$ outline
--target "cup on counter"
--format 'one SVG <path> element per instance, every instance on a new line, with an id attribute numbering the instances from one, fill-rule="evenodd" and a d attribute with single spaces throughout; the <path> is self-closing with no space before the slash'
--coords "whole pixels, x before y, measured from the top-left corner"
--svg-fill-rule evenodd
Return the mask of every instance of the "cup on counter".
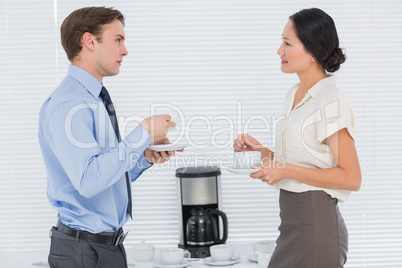
<path id="1" fill-rule="evenodd" d="M 276 241 L 272 240 L 263 240 L 261 241 L 257 241 L 253 243 L 253 251 L 256 252 L 271 252 L 271 254 L 274 250 L 276 245 Z"/>
<path id="2" fill-rule="evenodd" d="M 241 169 L 252 169 L 254 165 L 255 166 L 259 165 L 261 162 L 261 152 L 259 151 L 243 151 L 241 152 L 235 152 L 234 155 L 234 168 Z"/>
<path id="3" fill-rule="evenodd" d="M 215 245 L 210 247 L 210 254 L 214 262 L 218 263 L 221 262 L 227 262 L 232 260 L 232 258 L 237 257 L 238 252 L 236 252 L 232 246 L 228 244 L 218 244 L 220 245 Z"/>
<path id="4" fill-rule="evenodd" d="M 271 252 L 259 252 L 257 251 L 256 253 L 257 257 L 257 261 L 258 265 L 260 268 L 264 268 L 268 267 L 269 262 L 272 254 Z"/>
<path id="5" fill-rule="evenodd" d="M 191 253 L 180 248 L 165 248 L 160 250 L 160 263 L 164 265 L 178 265 L 182 263 L 184 258 L 190 258 Z"/>
<path id="6" fill-rule="evenodd" d="M 143 262 L 147 262 L 152 261 L 154 257 L 155 247 L 154 245 L 146 243 L 143 241 L 139 243 L 133 245 L 129 248 L 128 249 L 129 254 L 134 261 Z"/>

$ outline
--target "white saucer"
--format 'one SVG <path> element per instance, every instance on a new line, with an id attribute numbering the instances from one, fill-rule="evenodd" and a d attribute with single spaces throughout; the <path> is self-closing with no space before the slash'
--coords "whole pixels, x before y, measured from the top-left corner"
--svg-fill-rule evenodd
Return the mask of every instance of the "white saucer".
<path id="1" fill-rule="evenodd" d="M 258 262 L 258 258 L 256 254 L 252 253 L 248 255 L 248 259 L 251 261 L 256 262 Z"/>
<path id="2" fill-rule="evenodd" d="M 189 145 L 185 143 L 179 143 L 177 144 L 168 144 L 150 145 L 148 148 L 152 150 L 160 152 L 161 151 L 172 151 L 179 150 L 183 149 Z"/>
<path id="3" fill-rule="evenodd" d="M 228 168 L 230 169 L 226 169 L 229 171 L 236 174 L 243 175 L 248 175 L 259 171 L 262 169 L 244 169 L 232 168 Z"/>
<path id="4" fill-rule="evenodd" d="M 208 257 L 204 259 L 204 262 L 209 265 L 216 266 L 225 266 L 232 265 L 239 262 L 240 261 L 240 257 L 232 257 L 232 259 L 228 261 L 216 262 L 211 258 L 213 257 Z"/>
<path id="5" fill-rule="evenodd" d="M 191 264 L 192 263 L 188 260 L 183 260 L 181 264 L 175 265 L 169 265 L 163 264 L 158 261 L 155 261 L 154 263 L 155 267 L 162 268 L 180 268 L 185 267 Z"/>
<path id="6" fill-rule="evenodd" d="M 46 261 L 44 262 L 38 262 L 32 263 L 32 267 L 43 268 L 48 268 L 50 267 L 48 263 Z"/>

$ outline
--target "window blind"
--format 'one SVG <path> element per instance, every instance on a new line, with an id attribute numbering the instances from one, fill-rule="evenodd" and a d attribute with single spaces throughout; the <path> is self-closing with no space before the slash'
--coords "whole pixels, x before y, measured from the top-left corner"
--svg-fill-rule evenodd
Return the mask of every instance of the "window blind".
<path id="1" fill-rule="evenodd" d="M 66 74 L 68 62 L 61 46 L 59 28 L 64 18 L 73 10 L 85 6 L 97 5 L 114 6 L 126 15 L 126 44 L 129 54 L 124 60 L 119 76 L 106 78 L 104 82 L 110 92 L 117 110 L 122 136 L 132 130 L 141 118 L 148 117 L 156 105 L 173 105 L 183 114 L 186 131 L 184 137 L 191 145 L 168 162 L 146 171 L 133 185 L 133 219 L 127 223 L 125 229 L 131 232 L 125 243 L 129 245 L 144 240 L 159 246 L 175 246 L 178 242 L 177 200 L 175 170 L 185 165 L 217 165 L 221 167 L 223 211 L 227 214 L 229 222 L 229 242 L 238 242 L 277 238 L 279 221 L 278 192 L 268 185 L 241 175 L 230 174 L 225 168 L 233 156 L 232 141 L 240 133 L 247 132 L 272 149 L 275 145 L 275 123 L 281 115 L 284 97 L 291 86 L 298 81 L 296 75 L 281 74 L 277 50 L 280 44 L 282 31 L 290 15 L 303 8 L 318 7 L 330 14 L 335 21 L 342 46 L 346 49 L 347 61 L 337 73 L 338 84 L 353 106 L 359 125 L 356 143 L 363 175 L 362 188 L 340 207 L 349 231 L 349 253 L 346 267 L 402 267 L 402 186 L 400 165 L 402 161 L 401 116 L 402 53 L 398 44 L 402 41 L 402 3 L 398 1 L 304 1 L 286 0 L 279 2 L 264 0 L 211 0 L 173 1 L 142 0 L 122 2 L 98 1 L 13 1 L 1 0 L 0 5 L 0 42 L 1 72 L 0 141 L 1 150 L 0 187 L 0 253 L 21 252 L 40 249 L 47 250 L 49 245 L 48 231 L 56 220 L 56 214 L 46 200 L 46 173 L 37 141 L 38 112 L 43 102 Z"/>

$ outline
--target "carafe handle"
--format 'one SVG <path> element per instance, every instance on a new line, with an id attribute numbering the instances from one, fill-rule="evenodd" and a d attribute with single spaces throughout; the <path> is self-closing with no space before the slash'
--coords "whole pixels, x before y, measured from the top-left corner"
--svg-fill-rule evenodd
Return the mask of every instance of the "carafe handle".
<path id="1" fill-rule="evenodd" d="M 222 244 L 225 243 L 228 237 L 228 223 L 226 214 L 224 212 L 214 209 L 208 209 L 207 212 L 211 219 L 214 243 L 218 244 Z M 217 217 L 214 216 L 219 216 L 222 218 L 223 228 L 223 235 L 221 240 L 219 237 L 219 222 L 217 221 Z"/>

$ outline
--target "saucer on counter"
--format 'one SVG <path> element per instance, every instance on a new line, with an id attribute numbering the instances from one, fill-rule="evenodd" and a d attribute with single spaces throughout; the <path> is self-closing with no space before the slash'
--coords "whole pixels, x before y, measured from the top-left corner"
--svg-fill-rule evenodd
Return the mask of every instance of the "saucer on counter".
<path id="1" fill-rule="evenodd" d="M 187 266 L 191 264 L 192 263 L 188 260 L 183 260 L 182 263 L 175 265 L 177 264 L 173 265 L 170 265 L 164 264 L 159 261 L 155 261 L 154 263 L 155 267 L 160 268 L 182 268 Z"/>
<path id="2" fill-rule="evenodd" d="M 212 257 L 208 257 L 204 259 L 204 262 L 209 265 L 214 266 L 226 266 L 235 264 L 239 262 L 241 258 L 239 257 L 232 257 L 230 260 L 226 261 L 222 261 L 218 262 L 214 261 Z"/>
<path id="3" fill-rule="evenodd" d="M 252 253 L 248 255 L 248 259 L 251 261 L 256 262 L 258 262 L 258 258 L 256 254 Z"/>

